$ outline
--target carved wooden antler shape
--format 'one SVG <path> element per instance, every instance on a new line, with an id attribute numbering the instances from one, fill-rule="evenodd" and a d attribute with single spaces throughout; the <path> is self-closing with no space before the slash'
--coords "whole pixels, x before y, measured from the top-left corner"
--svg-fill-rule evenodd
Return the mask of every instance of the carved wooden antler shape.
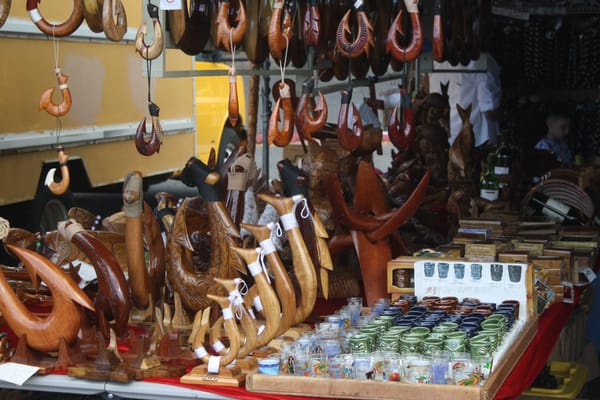
<path id="1" fill-rule="evenodd" d="M 127 31 L 127 19 L 126 12 L 121 0 L 104 0 L 102 15 L 103 28 L 105 35 L 109 40 L 117 42 L 121 40 Z"/>
<path id="2" fill-rule="evenodd" d="M 7 19 L 10 11 L 11 5 L 11 0 L 0 0 L 0 28 L 3 26 Z"/>
<path id="3" fill-rule="evenodd" d="M 146 270 L 145 253 L 143 235 L 143 181 L 141 172 L 134 171 L 125 177 L 123 188 L 123 208 L 126 217 L 125 240 L 127 252 L 129 279 L 129 284 L 133 301 L 136 306 L 141 309 L 147 308 L 149 304 L 150 283 L 148 274 Z"/>
<path id="4" fill-rule="evenodd" d="M 73 0 L 73 9 L 71 14 L 67 20 L 60 24 L 52 24 L 45 20 L 37 8 L 41 0 L 27 0 L 26 7 L 31 19 L 38 28 L 46 35 L 56 37 L 62 37 L 67 36 L 74 32 L 81 24 L 84 18 L 83 11 L 83 4 L 81 0 Z"/>
<path id="5" fill-rule="evenodd" d="M 295 125 L 300 137 L 306 140 L 312 140 L 312 135 L 323 127 L 327 121 L 328 113 L 328 107 L 323 95 L 319 90 L 319 96 L 316 105 L 312 97 L 312 93 L 314 89 L 314 76 L 306 79 L 303 85 L 302 94 L 298 103 L 296 112 Z"/>
<path id="6" fill-rule="evenodd" d="M 61 195 L 65 193 L 68 189 L 70 182 L 70 177 L 68 165 L 68 156 L 64 150 L 64 146 L 58 146 L 57 149 L 58 156 L 58 160 L 61 172 L 62 178 L 60 182 L 55 182 L 54 178 L 56 170 L 55 168 L 51 168 L 48 172 L 46 176 L 44 184 L 48 187 L 51 192 L 56 195 Z"/>
<path id="7" fill-rule="evenodd" d="M 268 37 L 268 43 L 270 52 L 274 59 L 282 60 L 285 54 L 285 51 L 289 44 L 292 35 L 293 21 L 291 13 L 288 7 L 285 6 L 285 0 L 276 0 L 272 7 L 273 11 L 271 16 Z"/>
<path id="8" fill-rule="evenodd" d="M 434 11 L 433 34 L 432 40 L 433 48 L 433 57 L 434 61 L 441 62 L 444 58 L 444 39 L 442 17 L 442 0 L 434 0 Z"/>
<path id="9" fill-rule="evenodd" d="M 341 54 L 346 57 L 353 58 L 357 58 L 364 54 L 369 55 L 369 46 L 374 47 L 373 34 L 373 28 L 365 11 L 362 5 L 362 1 L 360 1 L 360 5 L 356 7 L 356 17 L 358 25 L 358 30 L 356 38 L 351 42 L 348 40 L 347 35 L 352 33 L 349 20 L 350 14 L 352 10 L 348 10 L 340 22 L 337 29 L 336 36 L 336 45 Z"/>
<path id="10" fill-rule="evenodd" d="M 291 280 L 279 255 L 271 238 L 271 233 L 275 226 L 273 225 L 259 225 L 241 224 L 241 227 L 249 231 L 254 237 L 263 250 L 268 263 L 274 276 L 275 289 L 281 305 L 281 318 L 279 324 L 279 329 L 274 337 L 276 337 L 286 332 L 294 323 L 296 311 L 296 297 L 294 288 Z"/>
<path id="11" fill-rule="evenodd" d="M 61 338 L 69 344 L 75 339 L 80 328 L 80 311 L 77 305 L 81 306 L 93 311 L 95 307 L 87 296 L 68 275 L 42 256 L 32 251 L 12 245 L 6 245 L 9 251 L 13 252 L 23 263 L 30 275 L 32 282 L 37 283 L 39 276 L 48 287 L 52 294 L 53 300 L 53 309 L 45 319 L 34 315 L 19 301 L 0 268 L 0 310 L 4 318 L 11 329 L 17 336 L 26 335 L 28 346 L 39 351 L 57 351 Z"/>
<path id="12" fill-rule="evenodd" d="M 406 8 L 410 16 L 412 28 L 412 36 L 411 41 L 407 47 L 402 47 L 398 40 L 398 34 L 404 35 L 404 31 L 402 27 L 402 11 L 400 11 L 391 26 L 388 35 L 386 43 L 386 49 L 387 53 L 392 55 L 397 61 L 404 62 L 408 62 L 412 61 L 418 57 L 422 50 L 424 39 L 418 8 L 418 0 L 404 0 Z"/>
<path id="13" fill-rule="evenodd" d="M 215 278 L 214 280 L 225 288 L 228 292 L 234 314 L 239 319 L 244 335 L 238 354 L 238 358 L 243 358 L 249 354 L 257 348 L 256 341 L 258 332 L 254 316 L 250 314 L 244 303 L 243 297 L 238 288 L 243 281 L 239 278 L 231 280 Z M 210 330 L 210 341 L 213 349 L 222 355 L 224 355 L 226 351 L 224 347 L 218 338 L 220 334 L 223 321 L 223 317 L 220 317 Z"/>
<path id="14" fill-rule="evenodd" d="M 264 263 L 262 259 L 263 251 L 261 247 L 254 249 L 233 248 L 234 251 L 240 255 L 245 262 L 250 273 L 253 277 L 257 288 L 260 301 L 262 304 L 265 316 L 265 328 L 258 334 L 256 342 L 257 347 L 263 346 L 269 343 L 275 336 L 279 329 L 281 314 L 281 308 L 277 295 L 271 286 Z"/>
<path id="15" fill-rule="evenodd" d="M 304 321 L 311 313 L 316 300 L 317 288 L 317 278 L 313 262 L 309 255 L 295 216 L 295 200 L 291 197 L 280 197 L 264 194 L 259 194 L 258 197 L 274 207 L 280 215 L 280 220 L 287 234 L 292 252 L 293 266 L 300 288 L 301 295 L 300 300 L 300 305 L 297 311 L 294 319 L 294 323 L 299 323 Z M 299 195 L 298 199 L 304 196 Z"/>
<path id="16" fill-rule="evenodd" d="M 318 46 L 320 37 L 320 33 L 321 29 L 320 25 L 320 13 L 317 0 L 309 0 L 306 9 L 303 22 L 303 36 L 305 44 L 308 47 L 312 46 L 314 47 Z"/>
<path id="17" fill-rule="evenodd" d="M 39 111 L 43 109 L 51 115 L 57 117 L 62 117 L 68 113 L 72 104 L 72 100 L 69 88 L 67 83 L 68 79 L 67 75 L 62 74 L 60 67 L 55 69 L 57 80 L 63 99 L 61 103 L 57 104 L 52 101 L 52 98 L 55 88 L 50 88 L 43 92 L 39 104 Z"/>
<path id="18" fill-rule="evenodd" d="M 342 91 L 342 96 L 340 110 L 338 118 L 337 134 L 340 145 L 345 149 L 349 151 L 354 151 L 359 147 L 362 141 L 363 133 L 363 127 L 361 118 L 358 110 L 355 105 L 351 102 L 352 94 L 352 89 L 350 86 L 348 89 Z M 352 125 L 351 130 L 348 126 L 348 114 L 351 103 L 352 109 Z"/>
<path id="19" fill-rule="evenodd" d="M 147 6 L 147 10 L 149 15 L 152 20 L 154 32 L 154 38 L 152 44 L 149 45 L 145 43 L 145 36 L 147 32 L 147 25 L 144 21 L 140 26 L 136 34 L 136 50 L 141 57 L 148 60 L 152 60 L 157 58 L 162 53 L 164 46 L 163 30 L 159 19 L 158 10 L 159 12 L 158 6 L 149 3 Z"/>
<path id="20" fill-rule="evenodd" d="M 222 48 L 228 52 L 232 51 L 231 45 L 236 45 L 240 43 L 244 36 L 247 26 L 246 11 L 242 1 L 238 2 L 240 8 L 236 27 L 232 27 L 229 22 L 229 10 L 231 6 L 231 0 L 223 0 L 220 7 L 216 23 L 217 23 L 217 35 L 216 42 L 217 46 Z"/>
<path id="21" fill-rule="evenodd" d="M 150 138 L 147 142 L 145 138 L 147 133 L 146 128 L 146 115 L 137 127 L 135 138 L 135 143 L 137 151 L 144 156 L 149 156 L 159 152 L 162 138 L 162 129 L 159 117 L 160 108 L 154 103 L 150 101 L 149 106 L 149 111 L 152 123 L 152 129 Z"/>
<path id="22" fill-rule="evenodd" d="M 103 0 L 83 0 L 83 12 L 86 23 L 91 30 L 96 33 L 99 33 L 103 31 L 102 16 L 102 12 Z"/>
<path id="23" fill-rule="evenodd" d="M 270 145 L 274 144 L 279 147 L 284 147 L 288 145 L 292 138 L 294 125 L 294 113 L 291 96 L 290 86 L 284 82 L 280 82 L 279 87 L 280 95 L 272 112 L 269 120 L 268 137 L 269 146 Z M 280 115 L 280 111 L 283 111 L 282 129 L 279 129 Z"/>
<path id="24" fill-rule="evenodd" d="M 117 334 L 121 337 L 128 335 L 128 321 L 131 308 L 131 302 L 126 279 L 117 260 L 99 240 L 85 232 L 81 225 L 73 221 L 63 221 L 58 224 L 58 230 L 61 235 L 76 245 L 90 260 L 96 272 L 99 289 L 94 301 L 100 330 L 105 337 L 109 337 L 111 326 Z M 110 325 L 109 321 L 114 321 L 114 325 Z"/>

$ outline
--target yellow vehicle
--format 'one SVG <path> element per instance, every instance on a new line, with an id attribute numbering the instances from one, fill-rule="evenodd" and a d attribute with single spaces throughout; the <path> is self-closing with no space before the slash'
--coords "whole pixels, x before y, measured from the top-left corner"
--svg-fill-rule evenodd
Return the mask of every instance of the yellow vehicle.
<path id="1" fill-rule="evenodd" d="M 233 130 L 227 123 L 228 76 L 194 78 L 152 79 L 152 99 L 160 108 L 160 117 L 164 134 L 159 153 L 146 157 L 137 153 L 133 139 L 138 125 L 147 112 L 147 80 L 143 74 L 144 63 L 134 50 L 133 39 L 142 18 L 140 1 L 124 0 L 129 27 L 124 40 L 118 43 L 108 42 L 102 33 L 94 33 L 84 24 L 71 36 L 55 41 L 40 32 L 30 19 L 23 3 L 13 2 L 8 20 L 0 30 L 0 161 L 0 177 L 4 185 L 0 190 L 0 216 L 9 219 L 12 225 L 35 231 L 53 229 L 58 221 L 65 218 L 67 209 L 74 205 L 88 206 L 77 199 L 90 199 L 92 212 L 99 202 L 104 210 L 109 197 L 114 207 L 119 207 L 121 183 L 129 171 L 140 170 L 148 183 L 164 180 L 182 167 L 191 155 L 206 159 L 211 147 L 215 147 L 222 158 L 237 143 L 243 120 Z M 73 101 L 70 112 L 59 120 L 37 109 L 41 93 L 48 88 L 57 86 L 54 70 L 56 63 L 69 78 L 68 82 Z M 71 180 L 70 191 L 59 197 L 52 195 L 44 184 L 47 170 L 58 167 L 55 148 L 62 143 L 68 155 Z M 177 50 L 168 50 L 169 67 L 177 69 L 226 69 L 227 65 L 199 62 Z M 72 0 L 55 0 L 41 3 L 40 10 L 49 21 L 64 21 L 71 12 Z M 246 117 L 242 79 L 237 78 L 241 117 Z M 54 102 L 61 102 L 60 90 L 55 90 Z M 94 195 L 78 196 L 81 192 Z"/>

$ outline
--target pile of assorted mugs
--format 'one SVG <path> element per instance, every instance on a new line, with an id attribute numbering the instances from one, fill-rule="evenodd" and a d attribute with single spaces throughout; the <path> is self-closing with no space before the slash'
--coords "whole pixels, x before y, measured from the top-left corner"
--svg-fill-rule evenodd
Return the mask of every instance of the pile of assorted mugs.
<path id="1" fill-rule="evenodd" d="M 259 361 L 259 373 L 275 375 L 291 375 L 345 379 L 392 381 L 416 383 L 454 384 L 466 386 L 483 385 L 492 371 L 494 351 L 502 344 L 505 334 L 510 330 L 518 316 L 519 302 L 509 300 L 500 304 L 480 302 L 476 299 L 465 299 L 461 302 L 455 297 L 427 297 L 418 302 L 416 296 L 403 296 L 391 306 L 384 298 L 371 308 L 369 313 L 361 315 L 362 298 L 350 298 L 348 304 L 334 314 L 326 317 L 324 322 L 318 323 L 313 331 L 305 333 L 294 342 L 283 342 L 279 353 L 272 354 L 267 358 Z"/>

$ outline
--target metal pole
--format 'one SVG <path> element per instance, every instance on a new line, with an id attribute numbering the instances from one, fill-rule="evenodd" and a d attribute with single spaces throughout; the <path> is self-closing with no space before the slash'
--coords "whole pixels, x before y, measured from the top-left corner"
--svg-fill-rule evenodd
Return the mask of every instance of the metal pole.
<path id="1" fill-rule="evenodd" d="M 263 109 L 262 119 L 263 131 L 263 149 L 262 172 L 267 182 L 269 182 L 269 156 L 268 133 L 268 127 L 272 104 L 270 97 L 270 76 L 267 74 L 263 74 L 263 89 L 261 93 Z M 270 66 L 270 62 L 267 59 L 262 66 L 263 70 L 268 70 Z"/>

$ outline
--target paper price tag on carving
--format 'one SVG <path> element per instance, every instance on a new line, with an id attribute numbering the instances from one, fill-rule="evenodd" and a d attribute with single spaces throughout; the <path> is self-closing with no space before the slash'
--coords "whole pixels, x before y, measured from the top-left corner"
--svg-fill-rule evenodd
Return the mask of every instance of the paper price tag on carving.
<path id="1" fill-rule="evenodd" d="M 160 9 L 163 10 L 181 10 L 182 8 L 182 1 L 180 0 L 160 0 Z"/>
<path id="2" fill-rule="evenodd" d="M 39 368 L 27 365 L 9 362 L 0 365 L 0 380 L 6 381 L 19 386 L 23 385 L 25 382 L 39 370 Z"/>
<path id="3" fill-rule="evenodd" d="M 591 283 L 592 282 L 596 279 L 596 275 L 591 268 L 587 267 L 585 268 L 581 268 L 580 267 L 579 272 L 584 274 L 585 275 L 587 280 Z"/>

